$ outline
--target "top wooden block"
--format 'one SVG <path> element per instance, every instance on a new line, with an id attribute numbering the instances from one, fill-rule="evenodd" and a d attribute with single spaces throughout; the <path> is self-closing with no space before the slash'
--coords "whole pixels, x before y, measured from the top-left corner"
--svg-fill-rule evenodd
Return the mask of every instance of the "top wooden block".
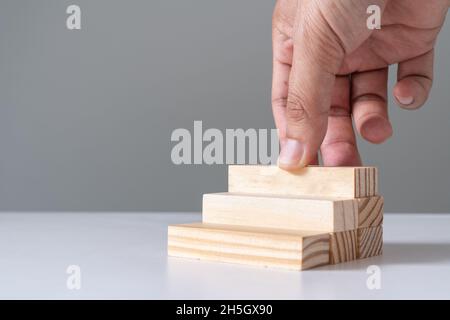
<path id="1" fill-rule="evenodd" d="M 378 183 L 377 168 L 373 167 L 333 167 L 309 166 L 295 172 L 289 172 L 280 169 L 276 166 L 250 165 L 233 165 L 229 167 L 228 180 L 228 191 L 235 193 L 272 194 L 276 195 L 299 196 L 350 198 L 370 197 L 378 194 Z"/>

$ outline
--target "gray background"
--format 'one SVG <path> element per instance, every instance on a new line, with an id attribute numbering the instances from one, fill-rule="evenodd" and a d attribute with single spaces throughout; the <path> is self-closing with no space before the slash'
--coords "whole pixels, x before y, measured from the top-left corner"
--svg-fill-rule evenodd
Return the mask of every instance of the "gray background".
<path id="1" fill-rule="evenodd" d="M 208 165 L 174 166 L 170 159 L 170 135 L 174 128 L 192 128 L 194 120 L 203 120 L 204 128 L 272 128 L 273 124 L 270 108 L 271 59 L 271 15 L 274 1 L 248 0 L 213 1 L 209 0 L 112 1 L 0 0 L 0 210 L 29 211 L 135 211 L 188 211 L 201 209 L 201 193 L 223 191 L 226 187 L 226 165 Z M 393 138 L 385 145 L 374 146 L 361 141 L 360 146 L 365 162 L 380 167 L 381 192 L 386 197 L 386 212 L 450 212 L 450 108 L 448 104 L 450 76 L 450 29 L 448 21 L 441 34 L 437 52 L 435 82 L 431 98 L 422 110 L 410 112 L 391 106 L 390 113 L 395 131 Z M 79 4 L 82 9 L 82 31 L 70 31 L 65 28 L 66 9 L 69 4 Z"/>

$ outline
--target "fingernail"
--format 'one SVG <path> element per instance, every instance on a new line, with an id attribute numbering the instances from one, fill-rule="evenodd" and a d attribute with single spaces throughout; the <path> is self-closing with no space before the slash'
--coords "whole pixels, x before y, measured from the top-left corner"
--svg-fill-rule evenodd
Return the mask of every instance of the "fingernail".
<path id="1" fill-rule="evenodd" d="M 287 139 L 280 153 L 278 160 L 278 164 L 285 167 L 296 167 L 300 166 L 304 151 L 304 146 L 300 141 L 292 139 Z"/>
<path id="2" fill-rule="evenodd" d="M 373 143 L 381 143 L 388 139 L 388 138 L 392 136 L 393 132 L 392 126 L 389 121 L 385 118 L 380 116 L 373 116 L 364 122 L 361 127 L 360 130 L 361 135 L 367 140 Z"/>
<path id="3" fill-rule="evenodd" d="M 414 101 L 414 97 L 411 96 L 405 97 L 396 96 L 397 100 L 403 105 L 409 105 L 413 103 Z"/>

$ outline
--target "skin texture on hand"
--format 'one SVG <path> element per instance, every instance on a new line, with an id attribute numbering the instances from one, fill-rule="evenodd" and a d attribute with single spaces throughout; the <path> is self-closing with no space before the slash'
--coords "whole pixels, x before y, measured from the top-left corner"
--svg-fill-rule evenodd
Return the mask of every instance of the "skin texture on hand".
<path id="1" fill-rule="evenodd" d="M 317 164 L 317 155 L 320 150 L 324 166 L 361 166 L 361 159 L 357 148 L 354 128 L 366 140 L 373 143 L 382 143 L 392 135 L 393 131 L 388 115 L 387 104 L 387 82 L 389 65 L 398 64 L 397 82 L 393 90 L 394 97 L 400 107 L 407 109 L 416 109 L 424 104 L 432 87 L 434 47 L 439 32 L 443 24 L 450 4 L 448 0 L 278 0 L 274 9 L 272 33 L 273 45 L 273 65 L 272 106 L 275 123 L 280 135 L 281 151 L 278 163 L 282 169 L 294 170 L 310 164 Z M 367 9 L 371 4 L 381 7 L 381 28 L 372 30 L 367 27 Z"/>

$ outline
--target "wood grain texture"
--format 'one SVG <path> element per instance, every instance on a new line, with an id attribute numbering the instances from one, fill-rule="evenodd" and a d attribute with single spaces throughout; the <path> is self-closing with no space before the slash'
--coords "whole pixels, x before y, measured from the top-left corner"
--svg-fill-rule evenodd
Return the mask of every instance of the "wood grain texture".
<path id="1" fill-rule="evenodd" d="M 234 193 L 271 194 L 286 196 L 297 196 L 357 198 L 377 195 L 378 191 L 378 184 L 377 169 L 374 167 L 332 167 L 310 166 L 294 172 L 288 172 L 280 169 L 276 166 L 248 165 L 235 165 L 229 166 L 228 183 L 228 191 Z"/>
<path id="2" fill-rule="evenodd" d="M 381 225 L 383 221 L 383 214 L 384 200 L 382 196 L 375 196 L 371 197 L 361 198 L 357 199 L 358 207 L 358 227 L 361 228 L 373 227 Z"/>
<path id="3" fill-rule="evenodd" d="M 225 193 L 216 193 L 203 195 L 203 223 L 235 225 L 271 228 L 289 229 L 298 230 L 314 230 L 330 232 L 349 230 L 355 230 L 358 226 L 358 202 L 352 199 L 344 200 L 338 200 L 319 198 L 306 198 L 243 194 Z"/>
<path id="4" fill-rule="evenodd" d="M 168 227 L 168 252 L 170 256 L 243 264 L 299 270 L 307 269 L 329 263 L 329 252 L 330 238 L 329 233 L 307 232 L 273 229 L 232 226 L 197 223 L 192 224 L 174 225 Z"/>
<path id="5" fill-rule="evenodd" d="M 383 230 L 381 224 L 380 226 L 367 228 L 362 228 L 358 229 L 358 258 L 362 259 L 375 256 L 382 254 L 383 240 Z"/>
<path id="6" fill-rule="evenodd" d="M 348 231 L 330 233 L 330 264 L 334 264 L 351 261 L 357 259 L 358 255 L 358 245 L 357 230 L 350 230 Z"/>

